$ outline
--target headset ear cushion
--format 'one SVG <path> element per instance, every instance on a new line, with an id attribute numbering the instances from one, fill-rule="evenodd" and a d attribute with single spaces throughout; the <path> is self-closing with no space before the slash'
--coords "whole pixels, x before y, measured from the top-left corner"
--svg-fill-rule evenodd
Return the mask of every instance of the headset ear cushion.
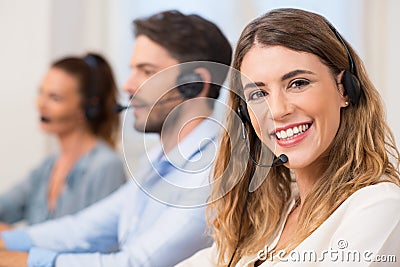
<path id="1" fill-rule="evenodd" d="M 353 105 L 357 105 L 359 101 L 361 94 L 361 90 L 360 83 L 357 77 L 349 71 L 345 70 L 343 75 L 342 82 L 345 89 L 346 93 L 348 96 L 350 101 Z"/>
<path id="2" fill-rule="evenodd" d="M 203 89 L 204 85 L 201 76 L 197 73 L 192 72 L 190 73 L 184 73 L 179 75 L 177 79 L 177 87 L 180 93 L 184 98 L 188 99 L 193 98 L 199 95 Z"/>
<path id="3" fill-rule="evenodd" d="M 247 105 L 244 103 L 240 103 L 238 107 L 238 115 L 241 119 L 244 124 L 249 123 L 251 123 L 250 117 L 247 109 Z"/>
<path id="4" fill-rule="evenodd" d="M 88 120 L 95 120 L 99 118 L 100 114 L 100 109 L 98 105 L 96 104 L 89 104 L 85 107 L 84 112 L 85 110 L 85 115 Z"/>

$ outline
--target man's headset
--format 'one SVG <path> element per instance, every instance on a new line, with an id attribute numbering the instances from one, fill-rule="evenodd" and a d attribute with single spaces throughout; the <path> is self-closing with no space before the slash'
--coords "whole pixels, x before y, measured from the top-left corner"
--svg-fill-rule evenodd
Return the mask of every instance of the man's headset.
<path id="1" fill-rule="evenodd" d="M 204 88 L 204 84 L 200 75 L 200 74 L 193 72 L 190 72 L 186 73 L 181 73 L 177 78 L 177 88 L 183 98 L 188 99 L 193 98 L 199 95 L 203 89 Z"/>

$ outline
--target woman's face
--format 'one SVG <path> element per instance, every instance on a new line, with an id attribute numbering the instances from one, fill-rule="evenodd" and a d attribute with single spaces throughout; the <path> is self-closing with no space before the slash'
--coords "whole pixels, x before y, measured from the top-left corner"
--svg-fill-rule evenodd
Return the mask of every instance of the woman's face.
<path id="1" fill-rule="evenodd" d="M 43 78 L 37 99 L 37 106 L 40 117 L 40 126 L 44 131 L 60 135 L 83 127 L 82 123 L 86 123 L 83 111 L 81 107 L 81 97 L 78 90 L 78 82 L 75 77 L 60 69 L 56 68 L 50 68 Z"/>
<path id="2" fill-rule="evenodd" d="M 253 126 L 259 138 L 273 151 L 275 155 L 286 154 L 289 160 L 286 166 L 293 169 L 309 167 L 326 151 L 336 134 L 340 123 L 340 109 L 346 106 L 346 100 L 343 96 L 343 87 L 336 82 L 340 79 L 332 75 L 327 66 L 323 64 L 317 56 L 309 53 L 299 52 L 280 46 L 265 46 L 255 45 L 244 57 L 240 70 L 248 79 L 242 78 L 244 93 Z"/>

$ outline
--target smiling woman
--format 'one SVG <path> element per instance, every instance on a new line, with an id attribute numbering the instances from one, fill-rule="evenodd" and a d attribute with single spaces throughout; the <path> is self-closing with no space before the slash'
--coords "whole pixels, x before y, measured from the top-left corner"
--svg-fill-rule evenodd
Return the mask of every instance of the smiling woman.
<path id="1" fill-rule="evenodd" d="M 232 110 L 238 111 L 241 121 L 232 113 L 227 115 L 227 131 L 223 136 L 214 173 L 214 186 L 211 198 L 215 200 L 209 207 L 210 221 L 214 231 L 215 245 L 211 248 L 200 252 L 179 266 L 286 266 L 292 264 L 299 266 L 352 266 L 356 261 L 359 266 L 370 266 L 371 260 L 364 257 L 368 251 L 372 256 L 393 255 L 400 258 L 400 206 L 399 153 L 394 143 L 392 133 L 386 124 L 380 96 L 369 79 L 359 56 L 326 19 L 318 14 L 296 9 L 276 9 L 254 20 L 243 30 L 236 49 L 233 65 L 241 74 L 232 73 L 231 86 L 236 92 L 230 92 L 229 103 Z M 256 160 L 264 163 L 266 159 L 263 146 L 277 155 L 285 154 L 289 161 L 262 173 Z M 249 150 L 253 155 L 243 162 L 242 154 L 247 150 L 239 130 L 245 126 Z M 266 179 L 256 191 L 248 193 L 253 179 Z M 231 191 L 221 198 L 221 194 L 232 181 L 238 181 Z M 329 251 L 348 255 L 344 257 L 325 257 Z M 315 260 L 304 256 L 312 251 Z M 292 255 L 304 255 L 299 258 Z"/>
<path id="2" fill-rule="evenodd" d="M 270 46 L 254 45 L 244 57 L 241 67 L 242 74 L 253 80 L 259 87 L 249 87 L 244 84 L 244 93 L 252 124 L 259 139 L 273 150 L 275 143 L 277 144 L 275 154 L 279 155 L 285 153 L 290 159 L 286 166 L 297 170 L 296 177 L 300 176 L 299 169 L 306 172 L 308 168 L 313 171 L 321 162 L 317 160 L 331 143 L 339 128 L 341 108 L 346 107 L 346 98 L 343 86 L 338 86 L 341 80 L 342 73 L 335 77 L 316 55 L 309 53 L 299 52 L 280 46 Z M 267 104 L 272 112 L 264 112 Z M 264 62 L 265 67 L 259 68 Z M 274 64 L 265 64 L 269 62 L 274 62 Z"/>

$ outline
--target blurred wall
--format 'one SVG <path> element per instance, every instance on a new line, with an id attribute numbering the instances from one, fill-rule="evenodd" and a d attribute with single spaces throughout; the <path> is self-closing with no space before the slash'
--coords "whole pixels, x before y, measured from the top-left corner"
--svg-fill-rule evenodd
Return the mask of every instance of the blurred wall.
<path id="1" fill-rule="evenodd" d="M 41 133 L 38 126 L 38 115 L 35 105 L 35 100 L 41 80 L 51 62 L 57 58 L 72 54 L 82 54 L 89 49 L 108 55 L 108 20 L 106 19 L 107 1 L 102 1 L 103 5 L 98 5 L 96 0 L 59 0 L 55 1 L 47 0 L 26 1 L 22 0 L 0 0 L 0 32 L 1 36 L 0 49 L 0 85 L 0 119 L 2 123 L 2 131 L 0 141 L 0 192 L 23 177 L 45 157 L 56 149 L 56 143 L 52 138 Z"/>
<path id="2" fill-rule="evenodd" d="M 0 0 L 0 66 L 1 76 L 0 119 L 2 123 L 2 131 L 0 141 L 0 191 L 4 190 L 26 174 L 46 156 L 57 148 L 55 141 L 38 130 L 37 122 L 38 118 L 34 102 L 40 80 L 50 63 L 57 58 L 71 54 L 80 55 L 90 50 L 102 53 L 108 58 L 114 69 L 120 87 L 129 74 L 129 59 L 133 43 L 131 21 L 138 16 L 146 16 L 161 10 L 176 9 L 186 13 L 197 13 L 217 23 L 223 29 L 234 46 L 242 29 L 250 20 L 272 8 L 281 7 L 298 7 L 321 13 L 331 21 L 360 54 L 364 61 L 373 81 L 383 97 L 386 104 L 389 123 L 395 134 L 398 143 L 400 143 L 400 121 L 397 117 L 400 112 L 400 107 L 397 103 L 400 98 L 400 92 L 397 88 L 397 64 L 400 60 L 400 38 L 397 15 L 400 10 L 400 1 L 394 0 L 302 0 L 271 0 L 267 1 L 251 0 L 247 1 L 239 0 L 196 0 L 192 1 L 168 0 L 37 0 L 33 1 L 19 0 Z M 131 114 L 127 114 L 124 127 L 124 140 L 120 148 L 125 150 L 128 162 L 135 168 L 135 159 L 143 153 L 143 140 L 151 144 L 158 141 L 156 135 L 145 138 L 131 129 L 132 121 Z M 126 100 L 126 96 L 121 93 L 121 101 Z"/>
<path id="3" fill-rule="evenodd" d="M 0 143 L 0 159 L 1 163 L 0 174 L 0 190 L 12 183 L 16 179 L 20 178 L 45 155 L 48 148 L 46 140 L 37 127 L 37 117 L 34 102 L 38 84 L 49 59 L 51 43 L 50 14 L 51 10 L 50 5 L 51 0 L 25 1 L 12 1 L 0 0 L 0 32 L 1 36 L 0 49 L 0 120 L 2 124 Z"/>

